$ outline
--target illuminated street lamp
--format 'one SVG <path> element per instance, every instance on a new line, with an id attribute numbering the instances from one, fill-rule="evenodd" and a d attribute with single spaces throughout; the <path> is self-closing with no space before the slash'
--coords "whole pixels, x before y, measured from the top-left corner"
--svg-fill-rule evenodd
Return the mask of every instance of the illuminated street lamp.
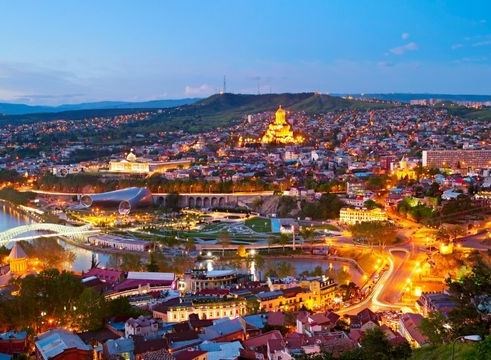
<path id="1" fill-rule="evenodd" d="M 482 339 L 480 335 L 468 335 L 464 336 L 460 336 L 453 340 L 452 345 L 452 355 L 451 359 L 453 360 L 454 358 L 455 344 L 457 340 L 463 339 L 468 341 L 477 342 L 481 341 Z"/>

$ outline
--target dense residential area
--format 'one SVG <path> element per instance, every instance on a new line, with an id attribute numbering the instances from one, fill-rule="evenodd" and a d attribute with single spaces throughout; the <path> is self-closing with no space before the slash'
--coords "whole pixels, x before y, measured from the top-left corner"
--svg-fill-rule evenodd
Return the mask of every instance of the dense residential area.
<path id="1" fill-rule="evenodd" d="M 12 225 L 0 234 L 2 261 L 0 269 L 0 353 L 17 358 L 29 353 L 39 359 L 291 359 L 295 358 L 330 359 L 408 359 L 430 351 L 445 352 L 453 339 L 469 334 L 479 336 L 480 342 L 457 343 L 458 355 L 484 359 L 489 343 L 490 270 L 491 152 L 488 128 L 479 120 L 464 119 L 439 106 L 408 105 L 380 101 L 385 107 L 362 110 L 342 109 L 320 113 L 292 110 L 288 107 L 242 115 L 223 128 L 196 133 L 183 130 L 141 134 L 127 131 L 171 109 L 78 120 L 47 120 L 24 125 L 10 124 L 2 127 L 1 189 L 4 211 Z M 207 101 L 229 101 L 236 95 L 224 94 Z"/>

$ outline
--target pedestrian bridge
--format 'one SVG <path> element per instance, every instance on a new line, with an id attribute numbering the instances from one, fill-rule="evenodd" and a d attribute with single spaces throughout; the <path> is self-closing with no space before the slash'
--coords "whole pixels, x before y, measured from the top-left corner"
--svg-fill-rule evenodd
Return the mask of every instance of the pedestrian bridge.
<path id="1" fill-rule="evenodd" d="M 50 237 L 63 236 L 75 238 L 79 237 L 81 235 L 95 233 L 101 231 L 92 229 L 91 225 L 86 225 L 78 227 L 49 223 L 34 223 L 32 224 L 24 225 L 12 228 L 3 232 L 0 232 L 0 246 L 5 245 L 12 241 L 29 240 L 42 237 Z M 41 230 L 42 234 L 30 234 L 31 232 L 35 232 Z M 28 234 L 25 236 L 20 236 L 24 234 Z"/>

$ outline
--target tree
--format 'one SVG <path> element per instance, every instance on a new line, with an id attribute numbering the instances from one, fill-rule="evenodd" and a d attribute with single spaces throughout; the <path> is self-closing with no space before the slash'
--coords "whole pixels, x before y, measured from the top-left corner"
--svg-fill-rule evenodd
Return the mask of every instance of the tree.
<path id="1" fill-rule="evenodd" d="M 366 180 L 366 184 L 368 189 L 373 191 L 377 191 L 383 189 L 385 189 L 388 178 L 385 176 L 372 175 Z"/>
<path id="2" fill-rule="evenodd" d="M 306 355 L 305 355 L 299 358 L 301 360 L 334 360 L 333 355 L 327 352 L 322 352 L 314 354 Z"/>
<path id="3" fill-rule="evenodd" d="M 99 263 L 96 258 L 96 254 L 94 253 L 92 253 L 91 260 L 91 264 L 90 269 L 93 269 L 98 267 L 99 265 Z"/>
<path id="4" fill-rule="evenodd" d="M 486 360 L 491 358 L 491 336 L 486 336 L 483 341 L 479 342 L 477 346 L 476 353 L 476 360 Z"/>
<path id="5" fill-rule="evenodd" d="M 378 205 L 374 200 L 370 199 L 364 202 L 364 207 L 371 210 L 379 207 L 379 203 Z"/>
<path id="6" fill-rule="evenodd" d="M 141 259 L 139 255 L 130 253 L 125 253 L 120 258 L 121 262 L 119 267 L 122 271 L 126 272 L 131 271 L 141 271 L 142 267 Z"/>
<path id="7" fill-rule="evenodd" d="M 303 227 L 300 232 L 300 234 L 304 240 L 305 242 L 309 242 L 313 239 L 315 234 L 315 230 L 311 227 Z"/>
<path id="8" fill-rule="evenodd" d="M 450 294 L 456 303 L 456 307 L 449 313 L 449 321 L 452 327 L 453 335 L 458 336 L 470 334 L 479 334 L 482 336 L 489 332 L 490 323 L 486 316 L 487 298 L 491 292 L 491 268 L 479 257 L 469 274 L 465 275 L 460 279 L 453 280 L 447 278 L 447 283 Z M 483 307 L 482 303 L 486 304 Z"/>
<path id="9" fill-rule="evenodd" d="M 349 280 L 348 284 L 340 282 L 340 290 L 343 290 L 343 299 L 344 301 L 348 301 L 355 293 L 358 289 L 358 286 L 354 283 L 350 281 Z"/>
<path id="10" fill-rule="evenodd" d="M 422 333 L 427 337 L 429 342 L 434 345 L 438 345 L 442 344 L 447 341 L 451 337 L 450 332 L 448 326 L 448 320 L 439 312 L 431 312 L 427 317 L 422 319 L 419 327 Z"/>
<path id="11" fill-rule="evenodd" d="M 369 222 L 362 222 L 351 226 L 350 229 L 352 233 L 355 238 L 363 239 L 369 244 L 373 245 L 378 244 L 379 246 L 393 243 L 396 239 L 397 229 L 394 225 L 388 222 L 371 221 Z"/>
<path id="12" fill-rule="evenodd" d="M 142 314 L 139 308 L 131 306 L 127 297 L 119 297 L 114 299 L 107 301 L 106 306 L 106 313 L 108 318 L 117 317 L 136 317 Z"/>
<path id="13" fill-rule="evenodd" d="M 146 266 L 147 271 L 150 272 L 158 272 L 159 270 L 159 266 L 158 266 L 156 257 L 155 252 L 151 252 L 150 255 L 149 263 Z"/>
<path id="14" fill-rule="evenodd" d="M 75 313 L 74 322 L 80 331 L 91 331 L 100 329 L 104 325 L 103 321 L 106 315 L 106 304 L 103 296 L 96 293 L 92 288 L 85 288 L 82 292 L 76 302 L 76 307 L 67 310 Z"/>
<path id="15" fill-rule="evenodd" d="M 391 359 L 391 345 L 386 337 L 384 333 L 379 327 L 375 327 L 375 328 L 367 330 L 364 334 L 361 339 L 361 345 L 364 354 L 363 358 L 367 360 L 387 360 Z"/>
<path id="16" fill-rule="evenodd" d="M 0 299 L 0 321 L 8 327 L 20 329 L 24 328 L 31 329 L 36 332 L 43 330 L 42 326 L 47 322 L 53 326 L 62 326 L 73 327 L 82 331 L 100 328 L 106 315 L 104 297 L 90 289 L 84 288 L 79 278 L 71 273 L 54 269 L 49 269 L 34 275 L 29 275 L 16 281 L 19 291 L 17 296 Z"/>
<path id="17" fill-rule="evenodd" d="M 380 327 L 375 327 L 375 328 L 367 330 L 361 338 L 361 342 L 362 353 L 360 359 L 366 360 L 403 359 L 407 359 L 411 357 L 411 348 L 408 342 L 404 340 L 404 341 L 395 345 L 391 344 Z"/>
<path id="18" fill-rule="evenodd" d="M 325 273 L 324 272 L 323 268 L 319 265 L 314 268 L 314 269 L 311 273 L 312 276 L 321 276 Z"/>
<path id="19" fill-rule="evenodd" d="M 177 211 L 179 208 L 179 203 L 180 197 L 179 193 L 175 192 L 171 192 L 173 193 L 168 194 L 166 198 L 166 208 L 172 211 Z"/>
<path id="20" fill-rule="evenodd" d="M 312 202 L 302 201 L 302 215 L 313 219 L 318 220 L 334 219 L 339 217 L 340 209 L 345 205 L 343 201 L 335 194 L 328 193 L 324 193 L 318 201 Z"/>
<path id="21" fill-rule="evenodd" d="M 225 248 L 229 246 L 231 241 L 230 233 L 227 230 L 221 231 L 218 236 L 218 242 L 221 244 L 222 248 L 222 256 L 224 256 L 225 255 L 224 250 L 225 252 Z"/>
<path id="22" fill-rule="evenodd" d="M 50 238 L 37 238 L 29 242 L 25 241 L 22 242 L 22 246 L 26 253 L 31 258 L 36 258 L 40 260 L 41 267 L 44 269 L 50 269 L 54 268 L 61 269 L 65 268 L 67 263 L 71 264 L 75 259 L 75 254 L 72 252 L 65 249 L 57 242 Z"/>
<path id="23" fill-rule="evenodd" d="M 282 261 L 278 263 L 277 263 L 275 269 L 276 267 L 276 273 L 278 277 L 282 278 L 295 275 L 295 270 L 294 266 L 290 263 L 288 262 Z"/>
<path id="24" fill-rule="evenodd" d="M 257 253 L 254 258 L 255 266 L 258 269 L 263 269 L 265 264 L 265 260 L 263 256 L 262 256 L 258 253 Z"/>
<path id="25" fill-rule="evenodd" d="M 276 237 L 272 235 L 271 235 L 267 237 L 268 252 L 269 254 L 270 250 L 271 245 L 275 244 L 276 240 Z"/>
<path id="26" fill-rule="evenodd" d="M 259 301 L 255 298 L 253 297 L 246 299 L 246 306 L 247 314 L 257 314 L 259 311 L 260 305 Z"/>
<path id="27" fill-rule="evenodd" d="M 286 233 L 281 233 L 279 238 L 278 241 L 279 244 L 282 245 L 283 251 L 285 250 L 285 245 L 287 245 L 290 241 L 290 236 Z"/>
<path id="28" fill-rule="evenodd" d="M 411 358 L 412 353 L 412 349 L 411 346 L 408 341 L 404 340 L 392 346 L 391 353 L 391 358 L 394 359 L 407 359 Z"/>

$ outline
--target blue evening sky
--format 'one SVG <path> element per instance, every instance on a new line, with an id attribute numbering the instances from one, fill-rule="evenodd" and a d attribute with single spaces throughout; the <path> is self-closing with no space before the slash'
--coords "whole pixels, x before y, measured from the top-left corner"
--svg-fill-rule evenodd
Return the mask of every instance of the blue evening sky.
<path id="1" fill-rule="evenodd" d="M 227 76 L 227 91 L 245 93 L 274 92 L 318 91 L 326 93 L 363 92 L 420 92 L 474 94 L 491 94 L 491 0 L 414 0 L 410 1 L 394 0 L 282 0 L 198 0 L 194 1 L 148 0 L 57 0 L 29 1 L 17 0 L 0 2 L 0 100 L 36 104 L 53 104 L 105 100 L 139 100 L 207 96 L 222 87 L 223 75 Z"/>

